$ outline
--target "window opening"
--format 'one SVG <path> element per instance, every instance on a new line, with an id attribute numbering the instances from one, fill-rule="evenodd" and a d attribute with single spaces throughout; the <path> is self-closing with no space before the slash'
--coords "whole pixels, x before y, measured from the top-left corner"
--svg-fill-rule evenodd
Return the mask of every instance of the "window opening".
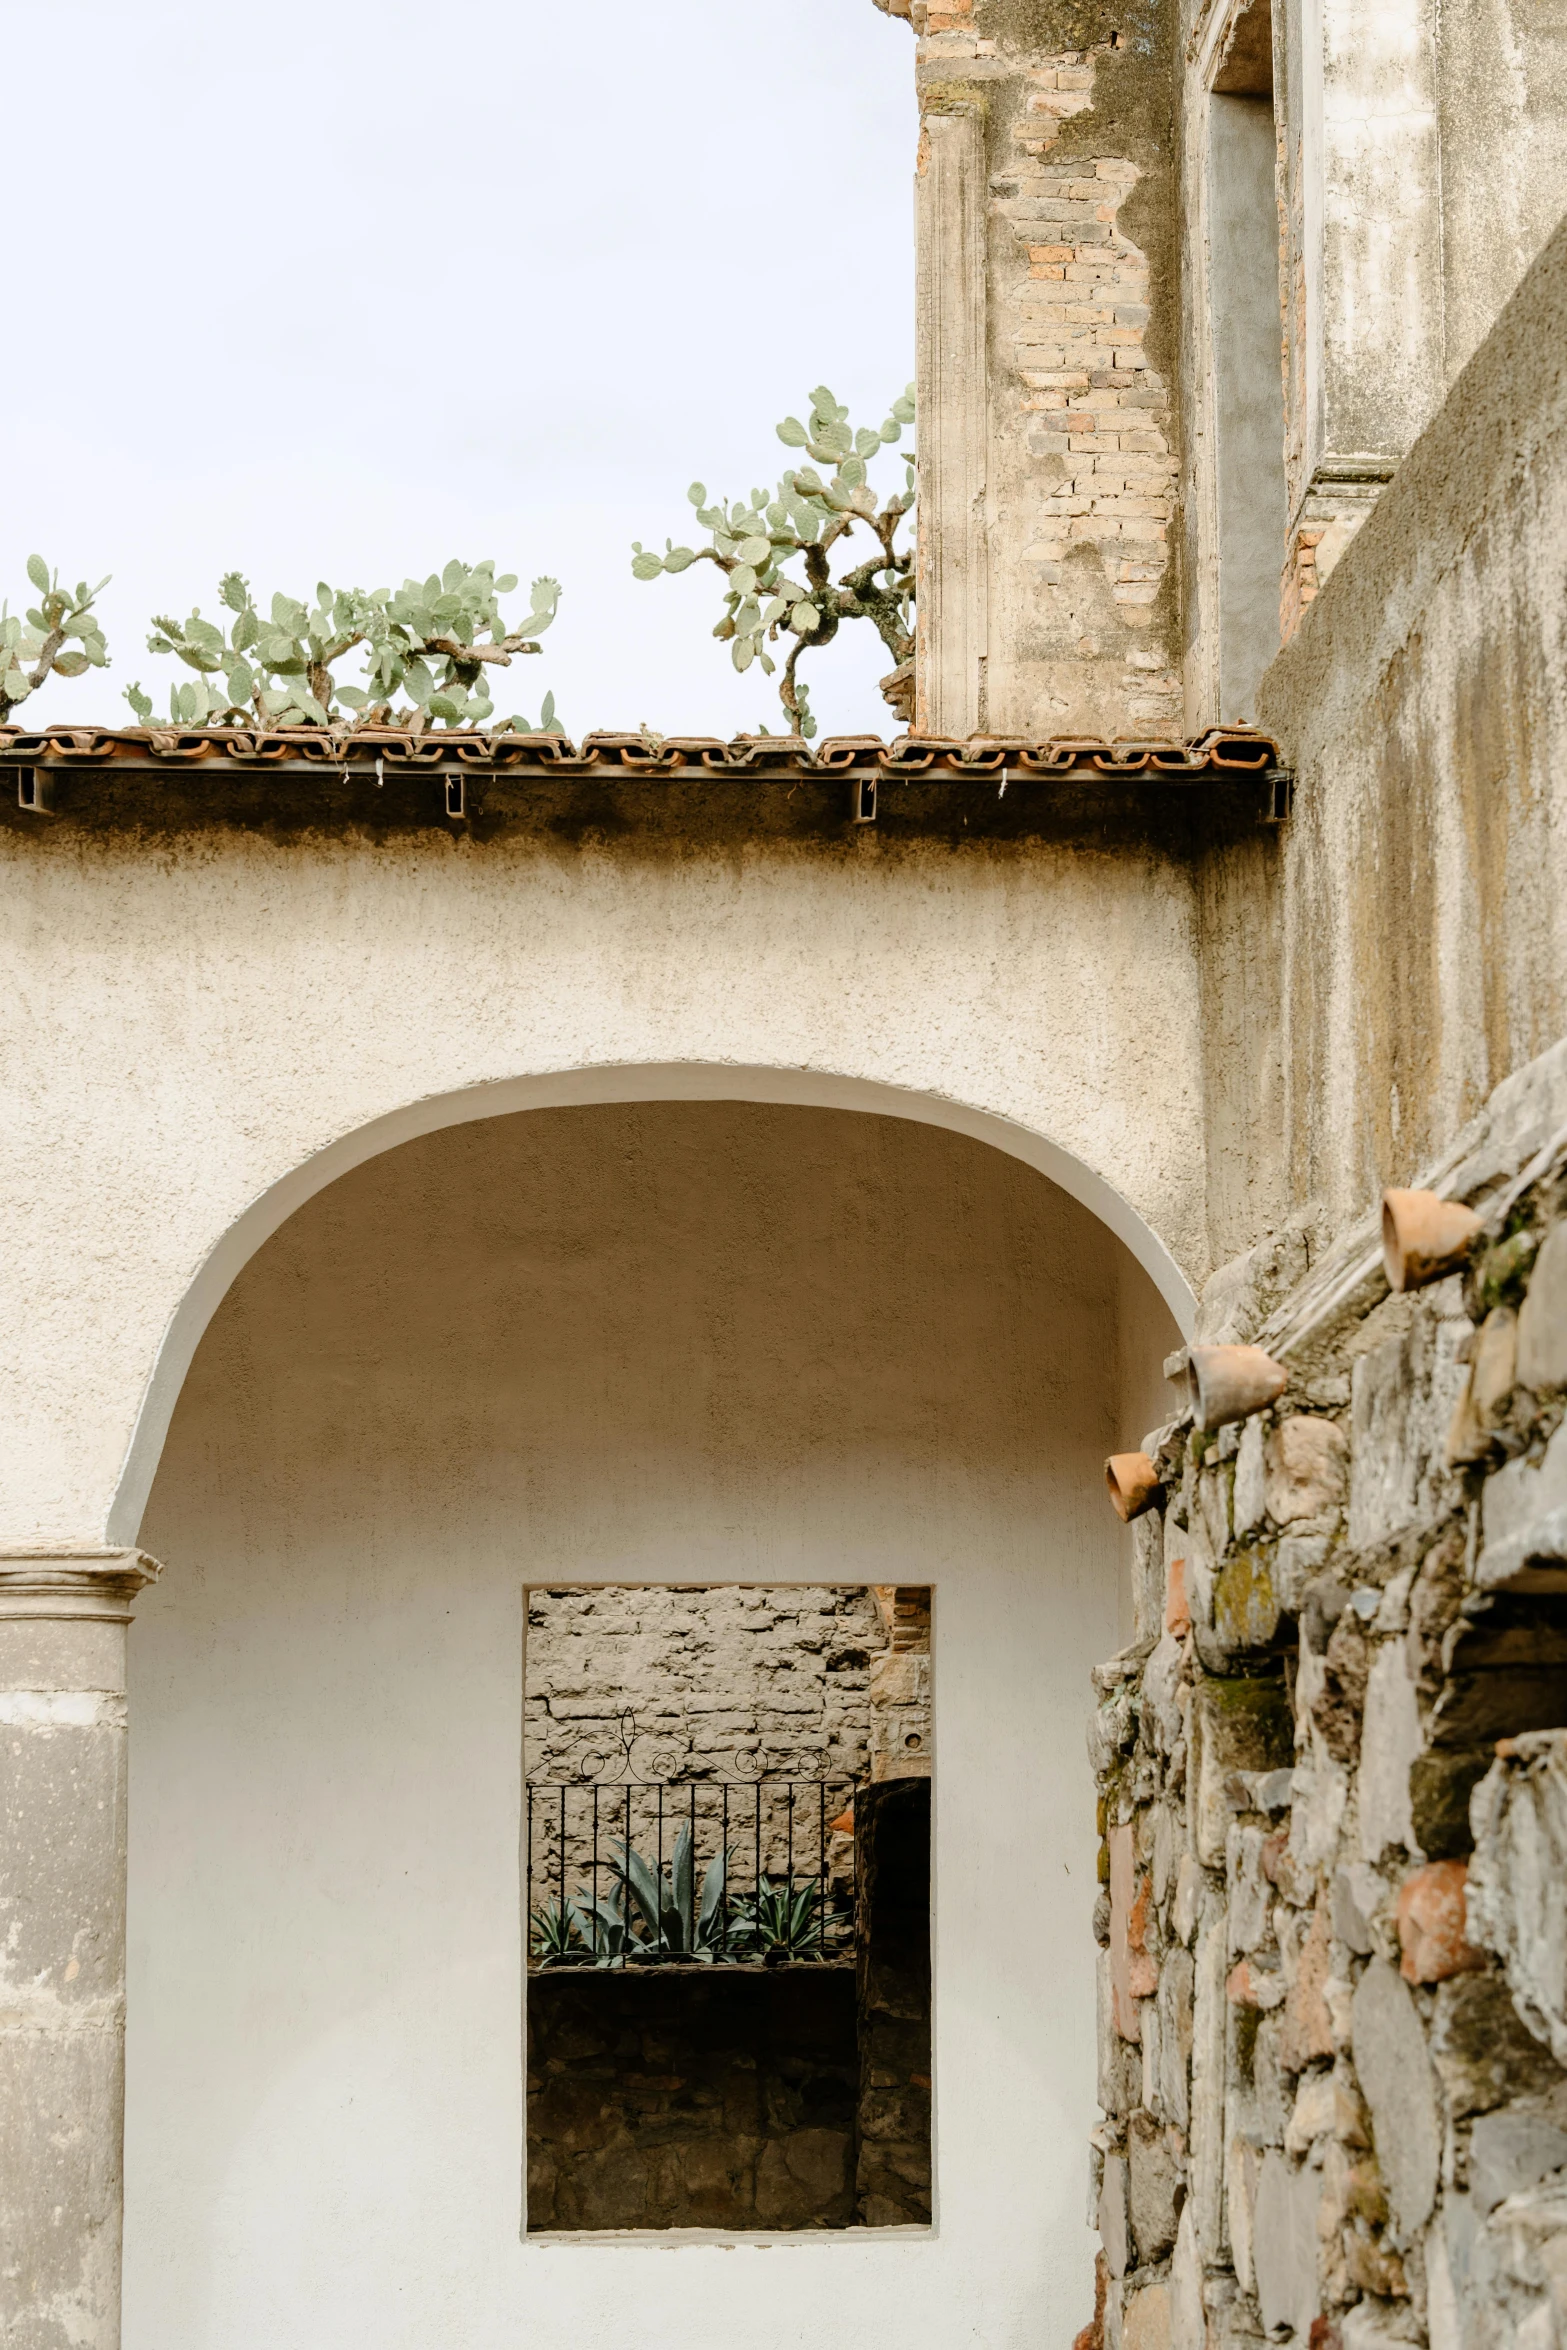
<path id="1" fill-rule="evenodd" d="M 724 1586 L 541 1588 L 527 1594 L 525 1814 L 528 2232 L 636 2229 L 806 2230 L 928 2225 L 931 2188 L 930 1924 L 931 1604 L 926 1586 Z"/>
<path id="2" fill-rule="evenodd" d="M 1280 583 L 1287 527 L 1271 12 L 1268 0 L 1256 0 L 1233 16 L 1210 87 L 1208 119 L 1208 274 L 1216 453 L 1220 718 L 1226 722 L 1254 718 L 1257 685 L 1280 646 Z"/>

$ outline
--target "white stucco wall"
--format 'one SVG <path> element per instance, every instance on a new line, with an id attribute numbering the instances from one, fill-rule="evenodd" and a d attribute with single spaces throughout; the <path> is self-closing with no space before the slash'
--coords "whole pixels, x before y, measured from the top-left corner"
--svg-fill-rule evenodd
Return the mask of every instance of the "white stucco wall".
<path id="1" fill-rule="evenodd" d="M 896 1107 L 988 1134 L 1043 1166 L 1124 1234 L 1176 1302 L 1205 1269 L 1198 992 L 1191 895 L 1184 869 L 1134 847 L 894 847 L 867 830 L 846 844 L 565 841 L 515 830 L 482 842 L 436 833 L 276 836 L 229 827 L 138 837 L 62 823 L 0 828 L 0 986 L 11 1009 L 0 1065 L 0 1201 L 9 1241 L 0 1270 L 0 1541 L 134 1539 L 168 1414 L 199 1331 L 248 1253 L 313 1189 L 372 1151 L 458 1117 L 546 1102 L 685 1092 Z"/>
<path id="2" fill-rule="evenodd" d="M 1124 1540 L 1103 1502 L 1099 1462 L 1119 1437 L 1122 1341 L 1148 1401 L 1147 1352 L 1174 1334 L 1146 1279 L 1087 1212 L 1030 1168 L 967 1139 L 902 1121 L 816 1110 L 658 1104 L 542 1113 L 453 1128 L 370 1162 L 312 1201 L 246 1267 L 211 1327 L 181 1398 L 145 1529 L 167 1569 L 132 1628 L 131 1958 L 125 2350 L 554 2350 L 771 2350 L 809 2339 L 881 2350 L 1024 2350 L 1075 2331 L 1092 2306 L 1082 2147 L 1093 2109 L 1093 1816 L 1083 1738 L 1089 1663 L 1115 1645 Z M 527 1580 L 718 1578 L 928 1580 L 936 1587 L 938 2229 L 748 2246 L 521 2242 L 521 1986 L 518 1906 L 522 1589 Z"/>

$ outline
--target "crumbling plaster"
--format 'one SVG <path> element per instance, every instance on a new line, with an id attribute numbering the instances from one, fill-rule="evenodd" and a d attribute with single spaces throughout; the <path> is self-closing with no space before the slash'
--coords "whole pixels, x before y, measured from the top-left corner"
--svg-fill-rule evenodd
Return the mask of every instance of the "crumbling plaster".
<path id="1" fill-rule="evenodd" d="M 76 1541 L 137 1520 L 181 1377 L 206 1320 L 246 1256 L 312 1191 L 372 1153 L 436 1125 L 534 1104 L 687 1094 L 889 1108 L 996 1140 L 1078 1193 L 1139 1253 L 1177 1309 L 1206 1268 L 1192 892 L 1184 867 L 1136 850 L 888 851 L 872 837 L 835 846 L 648 853 L 633 840 L 564 845 L 513 831 L 480 844 L 435 833 L 276 839 L 234 828 L 146 838 L 57 829 L 5 835 L 1 967 L 14 1016 L 7 1047 L 0 1181 L 8 1221 L 0 1520 L 5 1537 Z"/>

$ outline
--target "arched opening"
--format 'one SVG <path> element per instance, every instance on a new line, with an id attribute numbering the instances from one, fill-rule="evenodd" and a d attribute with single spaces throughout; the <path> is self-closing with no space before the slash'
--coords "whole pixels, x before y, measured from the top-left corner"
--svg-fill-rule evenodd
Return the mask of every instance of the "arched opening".
<path id="1" fill-rule="evenodd" d="M 632 2334 L 646 2345 L 759 2345 L 804 2334 L 881 2343 L 1033 2342 L 1041 2306 L 1074 2311 L 1089 2290 L 1080 2149 L 1093 2107 L 1093 1832 L 1083 1740 L 1088 1666 L 1123 1637 L 1124 1536 L 1102 1503 L 1101 1459 L 1160 1413 L 1158 1365 L 1176 1330 L 1152 1281 L 1103 1221 L 1021 1158 L 915 1119 L 734 1099 L 579 1104 L 452 1123 L 375 1154 L 311 1195 L 248 1259 L 212 1317 L 175 1406 L 143 1533 L 167 1569 L 135 1627 L 125 2345 L 263 2350 L 289 2339 L 377 2349 Z M 928 1583 L 937 1609 L 935 1904 L 936 2226 L 755 2245 L 523 2241 L 522 1940 L 519 1901 L 522 1587 L 540 1582 Z"/>

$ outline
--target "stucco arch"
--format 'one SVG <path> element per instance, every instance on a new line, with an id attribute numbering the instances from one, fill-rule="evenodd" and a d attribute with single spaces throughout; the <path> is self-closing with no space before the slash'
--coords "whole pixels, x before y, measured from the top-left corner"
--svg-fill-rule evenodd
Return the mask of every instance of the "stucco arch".
<path id="1" fill-rule="evenodd" d="M 528 1110 L 645 1101 L 736 1101 L 859 1111 L 942 1127 L 989 1145 L 1035 1168 L 1087 1208 L 1121 1241 L 1158 1290 L 1184 1336 L 1191 1330 L 1197 1304 L 1190 1285 L 1164 1243 L 1127 1200 L 1090 1165 L 1047 1135 L 956 1099 L 860 1077 L 808 1069 L 679 1062 L 593 1066 L 496 1080 L 414 1100 L 341 1136 L 296 1166 L 261 1193 L 214 1244 L 178 1304 L 161 1343 L 119 1478 L 108 1525 L 110 1542 L 135 1542 L 179 1394 L 199 1342 L 226 1292 L 250 1258 L 309 1199 L 354 1168 L 397 1146 L 447 1127 Z"/>

